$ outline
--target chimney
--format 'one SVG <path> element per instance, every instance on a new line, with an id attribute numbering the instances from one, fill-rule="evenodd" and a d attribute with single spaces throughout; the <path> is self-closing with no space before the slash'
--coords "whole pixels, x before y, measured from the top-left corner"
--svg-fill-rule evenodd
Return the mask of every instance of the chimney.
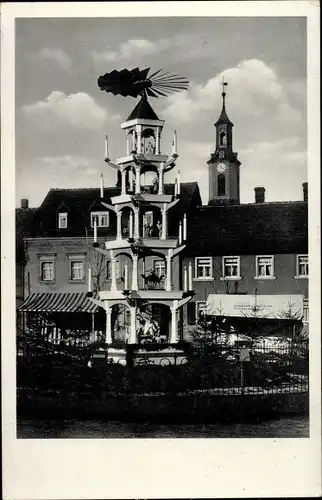
<path id="1" fill-rule="evenodd" d="M 304 202 L 308 202 L 308 182 L 304 182 L 302 185 L 303 189 L 303 200 Z"/>
<path id="2" fill-rule="evenodd" d="M 255 194 L 255 203 L 265 203 L 265 188 L 263 187 L 256 187 L 254 188 Z"/>
<path id="3" fill-rule="evenodd" d="M 28 209 L 29 207 L 29 203 L 28 199 L 21 199 L 21 208 L 24 209 Z"/>

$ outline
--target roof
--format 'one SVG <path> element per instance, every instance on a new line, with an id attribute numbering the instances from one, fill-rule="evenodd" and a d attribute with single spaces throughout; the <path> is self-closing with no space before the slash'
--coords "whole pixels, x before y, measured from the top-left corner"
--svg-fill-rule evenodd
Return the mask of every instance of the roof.
<path id="1" fill-rule="evenodd" d="M 245 204 L 226 206 L 210 206 L 197 208 L 193 219 L 188 221 L 188 239 L 185 254 L 194 256 L 221 255 L 242 255 L 290 253 L 308 253 L 308 217 L 307 202 L 270 202 L 261 204 Z"/>
<path id="2" fill-rule="evenodd" d="M 149 103 L 146 97 L 142 95 L 142 97 L 129 116 L 126 121 L 130 121 L 134 119 L 138 119 L 159 120 L 158 116 L 156 114 Z"/>
<path id="3" fill-rule="evenodd" d="M 222 94 L 223 98 L 223 104 L 221 114 L 217 121 L 215 122 L 215 126 L 216 126 L 222 123 L 227 123 L 233 126 L 233 124 L 229 118 L 226 111 L 225 104 L 225 93 Z"/>
<path id="4" fill-rule="evenodd" d="M 82 312 L 95 313 L 99 307 L 88 298 L 86 293 L 54 293 L 31 293 L 23 303 L 18 308 L 19 311 L 39 312 Z"/>
<path id="5" fill-rule="evenodd" d="M 32 223 L 32 227 L 27 236 L 33 237 L 78 236 L 85 236 L 87 230 L 92 231 L 90 224 L 90 211 L 105 210 L 101 203 L 100 192 L 100 188 L 83 188 L 81 189 L 50 189 L 40 207 L 35 213 Z M 201 201 L 198 182 L 192 182 L 190 183 L 181 183 L 181 198 L 178 204 L 171 210 L 168 228 L 169 234 L 173 234 L 176 223 L 179 217 L 183 217 L 184 213 L 191 213 L 196 207 L 201 205 Z M 116 235 L 116 217 L 114 212 L 110 212 L 110 224 L 108 228 L 100 228 L 100 233 L 103 237 Z M 68 211 L 68 225 L 67 229 L 57 229 L 57 214 L 59 210 Z M 113 196 L 119 195 L 121 191 L 119 187 L 104 188 L 104 201 L 109 204 Z M 164 187 L 165 194 L 170 194 L 174 193 L 174 184 L 165 184 Z"/>

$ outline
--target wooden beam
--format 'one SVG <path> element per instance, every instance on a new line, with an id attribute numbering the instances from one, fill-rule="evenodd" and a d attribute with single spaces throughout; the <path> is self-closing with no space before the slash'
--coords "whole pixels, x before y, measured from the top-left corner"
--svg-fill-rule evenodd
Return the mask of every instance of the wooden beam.
<path id="1" fill-rule="evenodd" d="M 167 212 L 174 206 L 179 202 L 179 199 L 177 199 L 173 201 L 169 204 L 168 204 L 167 208 Z"/>
<path id="2" fill-rule="evenodd" d="M 115 207 L 111 205 L 104 202 L 101 202 L 103 206 L 110 210 L 115 212 Z"/>
<path id="3" fill-rule="evenodd" d="M 181 246 L 174 249 L 173 252 L 173 256 L 174 256 L 181 252 L 186 246 L 187 245 L 181 245 Z"/>

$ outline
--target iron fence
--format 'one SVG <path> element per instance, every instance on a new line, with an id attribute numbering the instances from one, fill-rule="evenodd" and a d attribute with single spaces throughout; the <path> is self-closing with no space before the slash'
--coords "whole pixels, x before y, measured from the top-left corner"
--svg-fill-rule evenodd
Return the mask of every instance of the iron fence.
<path id="1" fill-rule="evenodd" d="M 112 395 L 193 395 L 197 397 L 205 395 L 260 395 L 286 393 L 296 393 L 308 391 L 309 381 L 309 361 L 308 342 L 300 343 L 285 342 L 274 345 L 270 345 L 258 343 L 251 347 L 210 344 L 196 344 L 187 353 L 187 361 L 184 365 L 173 357 L 161 366 L 152 364 L 152 360 L 147 358 L 146 362 L 137 366 L 128 367 L 113 363 L 109 363 L 103 358 L 100 363 L 88 365 L 88 357 L 68 357 L 68 361 L 57 359 L 54 355 L 40 357 L 30 362 L 23 359 L 18 362 L 17 384 L 54 389 L 68 388 L 77 391 L 106 391 Z"/>

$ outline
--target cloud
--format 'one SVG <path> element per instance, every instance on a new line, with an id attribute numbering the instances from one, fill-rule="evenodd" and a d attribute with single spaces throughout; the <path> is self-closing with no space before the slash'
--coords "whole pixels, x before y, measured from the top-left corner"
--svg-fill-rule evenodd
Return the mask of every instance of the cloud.
<path id="1" fill-rule="evenodd" d="M 249 129 L 257 133 L 260 121 L 265 120 L 265 132 L 274 123 L 276 128 L 286 133 L 288 126 L 293 134 L 294 128 L 299 127 L 304 120 L 299 110 L 291 105 L 287 90 L 279 79 L 275 70 L 267 65 L 262 61 L 255 59 L 241 61 L 235 68 L 230 68 L 210 79 L 203 85 L 193 83 L 186 92 L 169 96 L 164 111 L 165 116 L 177 122 L 184 123 L 193 123 L 197 116 L 211 112 L 218 107 L 220 88 L 223 76 L 229 83 L 227 90 L 227 106 L 241 126 L 242 122 L 247 121 Z"/>
<path id="2" fill-rule="evenodd" d="M 100 173 L 99 169 L 93 166 L 94 161 L 92 159 L 81 156 L 75 155 L 65 155 L 61 156 L 46 156 L 38 158 L 37 161 L 38 164 L 41 169 L 47 169 L 52 172 L 54 171 L 62 173 L 66 176 L 70 175 L 74 176 L 76 172 L 80 178 L 85 178 L 85 176 L 94 176 L 99 180 Z"/>
<path id="3" fill-rule="evenodd" d="M 178 33 L 170 37 L 153 40 L 144 38 L 136 39 L 130 39 L 125 42 L 119 44 L 115 49 L 110 47 L 105 51 L 92 51 L 91 56 L 96 64 L 101 64 L 113 62 L 117 64 L 119 60 L 121 65 L 123 61 L 126 61 L 134 58 L 138 60 L 141 58 L 156 54 L 160 55 L 163 52 L 169 52 L 170 56 L 172 62 L 185 61 L 193 59 L 200 59 L 213 58 L 213 51 L 211 45 L 207 41 L 205 37 L 192 33 L 186 34 Z"/>
<path id="4" fill-rule="evenodd" d="M 68 70 L 70 69 L 72 64 L 72 60 L 71 58 L 67 53 L 60 49 L 54 47 L 52 48 L 45 48 L 40 51 L 37 55 L 37 58 L 41 60 L 47 60 L 56 62 L 61 68 L 62 69 Z"/>
<path id="5" fill-rule="evenodd" d="M 109 62 L 113 62 L 119 60 L 119 59 L 126 60 L 130 59 L 134 57 L 139 57 L 146 56 L 152 54 L 157 50 L 160 50 L 162 43 L 155 42 L 145 39 L 131 39 L 119 45 L 117 51 L 109 50 L 102 52 L 93 51 L 91 54 L 95 62 L 100 63 Z"/>
<path id="6" fill-rule="evenodd" d="M 91 56 L 96 64 L 101 64 L 120 61 L 120 63 L 130 60 L 134 58 L 138 60 L 142 58 L 167 51 L 171 53 L 171 61 L 179 61 L 196 58 L 201 58 L 213 57 L 213 53 L 205 44 L 203 38 L 191 34 L 188 38 L 186 35 L 176 34 L 174 36 L 153 41 L 148 39 L 130 39 L 118 45 L 116 50 L 108 50 L 100 52 L 96 51 L 91 51 Z"/>
<path id="7" fill-rule="evenodd" d="M 98 188 L 100 184 L 100 173 L 104 173 L 104 181 L 107 186 L 115 185 L 116 181 L 116 172 L 112 169 L 103 169 L 100 167 L 101 163 L 95 157 L 73 154 L 49 156 L 40 156 L 25 160 L 18 164 L 18 176 L 19 180 L 16 190 L 16 203 L 18 207 L 20 203 L 20 199 L 25 197 L 29 199 L 32 206 L 39 206 L 42 202 L 47 192 L 52 188 Z"/>
<path id="8" fill-rule="evenodd" d="M 39 165 L 46 168 L 47 167 L 53 169 L 61 169 L 70 171 L 75 170 L 89 168 L 91 162 L 87 158 L 75 155 L 65 155 L 61 156 L 45 156 L 38 159 Z"/>
<path id="9" fill-rule="evenodd" d="M 63 92 L 59 91 L 53 91 L 45 100 L 22 106 L 22 112 L 27 120 L 34 123 L 38 123 L 39 127 L 46 130 L 56 129 L 63 125 L 81 129 L 95 129 L 102 126 L 108 119 L 115 119 L 115 116 L 109 116 L 107 110 L 99 106 L 91 96 L 83 92 L 67 95 Z"/>
<path id="10" fill-rule="evenodd" d="M 307 180 L 307 155 L 300 137 L 292 135 L 292 137 L 269 141 L 254 141 L 246 143 L 244 148 L 238 151 L 238 157 L 241 162 L 240 173 L 240 186 L 241 202 L 246 203 L 254 201 L 254 186 L 264 186 L 266 190 L 266 201 L 302 200 L 302 183 Z M 181 170 L 181 177 L 183 182 L 190 181 L 198 182 L 203 203 L 207 203 L 209 190 L 208 179 L 209 168 L 207 162 L 210 157 L 210 152 L 214 150 L 212 142 L 202 141 L 196 141 L 190 142 L 182 139 L 179 143 L 179 157 L 176 163 Z"/>
<path id="11" fill-rule="evenodd" d="M 307 153 L 303 146 L 303 142 L 299 136 L 295 136 L 269 142 L 267 141 L 251 142 L 245 146 L 247 147 L 239 152 L 239 157 L 242 163 L 241 168 L 241 194 L 243 198 L 249 201 L 253 201 L 253 188 L 256 186 L 264 186 L 266 190 L 266 195 L 267 201 L 277 201 L 286 199 L 286 193 L 290 191 L 290 187 L 292 187 L 292 193 L 289 197 L 290 200 L 298 200 L 302 199 L 302 183 L 307 180 Z"/>

